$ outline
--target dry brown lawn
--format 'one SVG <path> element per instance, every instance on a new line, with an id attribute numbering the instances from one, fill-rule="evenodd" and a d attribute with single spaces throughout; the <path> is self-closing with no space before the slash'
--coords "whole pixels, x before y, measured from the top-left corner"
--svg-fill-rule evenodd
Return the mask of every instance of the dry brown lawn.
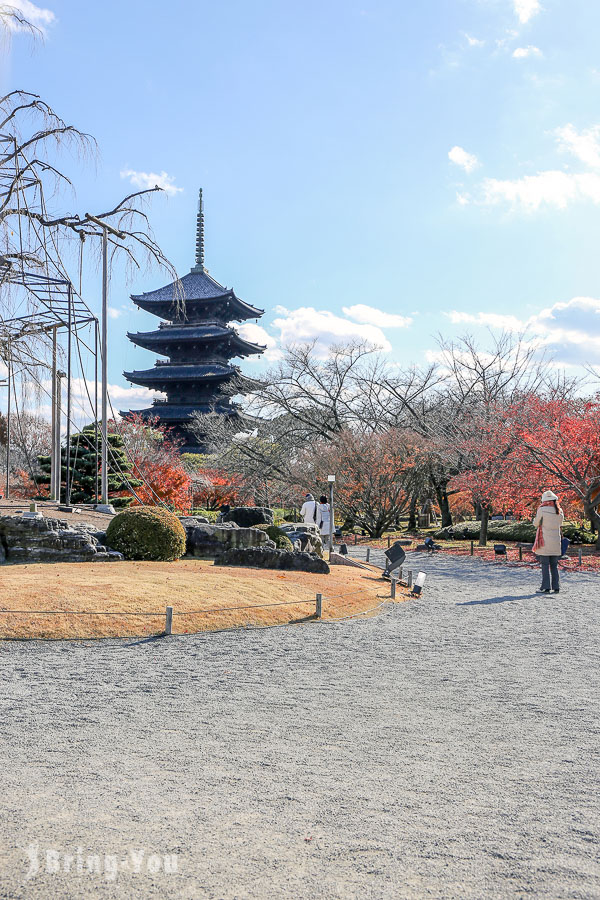
<path id="1" fill-rule="evenodd" d="M 166 605 L 174 607 L 173 633 L 188 633 L 249 625 L 261 626 L 308 621 L 314 615 L 316 592 L 323 594 L 323 620 L 359 614 L 374 614 L 371 610 L 389 598 L 389 583 L 382 582 L 377 569 L 362 570 L 344 566 L 334 566 L 329 576 L 255 569 L 214 567 L 211 561 L 181 560 L 173 563 L 144 562 L 7 565 L 0 567 L 0 639 L 78 639 L 108 637 L 144 636 L 164 632 Z M 83 615 L 40 614 L 42 610 L 87 613 Z M 407 590 L 397 587 L 397 600 L 406 600 Z M 32 612 L 8 612 L 4 610 L 19 610 Z M 130 615 L 149 612 L 154 615 Z M 112 615 L 87 614 L 101 612 Z"/>

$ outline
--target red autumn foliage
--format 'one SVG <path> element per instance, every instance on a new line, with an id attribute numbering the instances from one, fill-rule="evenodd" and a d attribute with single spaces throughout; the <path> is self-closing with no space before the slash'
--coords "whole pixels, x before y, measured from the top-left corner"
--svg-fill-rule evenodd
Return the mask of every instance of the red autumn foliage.
<path id="1" fill-rule="evenodd" d="M 181 442 L 173 436 L 170 429 L 159 424 L 158 416 L 152 420 L 144 420 L 140 415 L 134 414 L 120 424 L 119 429 L 133 465 L 133 474 L 144 483 L 135 489 L 134 505 L 155 505 L 161 501 L 181 512 L 189 512 L 191 505 L 191 479 L 184 467 L 179 452 Z"/>

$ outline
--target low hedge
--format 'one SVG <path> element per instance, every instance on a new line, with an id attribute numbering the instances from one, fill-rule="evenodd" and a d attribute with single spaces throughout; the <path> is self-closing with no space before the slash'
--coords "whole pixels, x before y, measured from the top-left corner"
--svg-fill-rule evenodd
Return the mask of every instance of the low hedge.
<path id="1" fill-rule="evenodd" d="M 293 547 L 292 543 L 285 533 L 276 525 L 271 525 L 261 524 L 254 527 L 265 532 L 270 540 L 271 540 L 275 543 L 276 549 L 292 551 Z"/>
<path id="2" fill-rule="evenodd" d="M 530 522 L 524 521 L 514 522 L 493 520 L 488 523 L 488 539 L 501 542 L 513 541 L 527 543 L 534 543 L 536 529 Z M 474 540 L 479 539 L 480 531 L 480 522 L 472 521 L 449 526 L 434 533 L 434 538 L 438 540 Z M 562 527 L 563 536 L 568 538 L 574 544 L 594 544 L 596 539 L 595 535 L 574 523 L 566 523 Z"/>
<path id="3" fill-rule="evenodd" d="M 164 508 L 139 506 L 128 509 L 116 515 L 111 521 L 106 531 L 106 542 L 110 548 L 121 552 L 126 559 L 132 560 L 172 561 L 180 558 L 186 551 L 186 534 L 181 522 L 174 514 Z"/>

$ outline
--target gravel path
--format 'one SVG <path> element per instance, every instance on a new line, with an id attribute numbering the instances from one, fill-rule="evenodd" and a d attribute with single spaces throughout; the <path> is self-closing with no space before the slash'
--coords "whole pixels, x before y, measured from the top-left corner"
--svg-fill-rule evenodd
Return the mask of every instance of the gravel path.
<path id="1" fill-rule="evenodd" d="M 598 581 L 591 575 L 567 575 L 560 596 L 535 595 L 538 573 L 462 558 L 426 559 L 412 553 L 409 565 L 429 572 L 424 597 L 389 608 L 370 620 L 135 641 L 0 643 L 3 686 L 0 707 L 2 770 L 0 894 L 3 898 L 73 897 L 294 898 L 585 898 L 600 897 L 598 852 L 599 740 L 598 710 L 599 616 Z M 177 854 L 177 873 L 165 872 L 164 854 Z M 87 872 L 87 854 L 97 855 L 101 873 Z M 27 847 L 39 870 L 28 878 Z"/>

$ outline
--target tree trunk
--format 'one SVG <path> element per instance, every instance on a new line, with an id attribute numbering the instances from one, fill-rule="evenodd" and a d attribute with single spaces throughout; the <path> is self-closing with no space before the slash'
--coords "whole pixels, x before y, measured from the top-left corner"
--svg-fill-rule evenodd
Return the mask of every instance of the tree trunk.
<path id="1" fill-rule="evenodd" d="M 483 505 L 481 508 L 481 521 L 479 542 L 479 546 L 483 547 L 487 546 L 488 527 L 489 517 L 489 509 Z"/>
<path id="2" fill-rule="evenodd" d="M 477 521 L 481 521 L 482 517 L 482 506 L 480 502 L 478 502 L 474 504 L 474 509 L 475 517 Z"/>
<path id="3" fill-rule="evenodd" d="M 436 495 L 440 509 L 442 519 L 441 526 L 442 528 L 450 526 L 453 524 L 452 514 L 450 510 L 447 492 L 447 485 L 448 481 L 445 479 L 438 482 L 433 476 L 431 479 Z"/>
<path id="4" fill-rule="evenodd" d="M 590 504 L 584 503 L 584 514 L 589 518 L 593 531 L 597 534 L 597 538 L 595 546 L 596 550 L 600 550 L 600 516 L 597 511 L 597 507 L 595 507 Z"/>
<path id="5" fill-rule="evenodd" d="M 417 526 L 417 513 L 416 515 L 417 508 L 418 498 L 416 494 L 411 497 L 409 509 L 408 530 L 412 531 L 416 530 Z"/>

